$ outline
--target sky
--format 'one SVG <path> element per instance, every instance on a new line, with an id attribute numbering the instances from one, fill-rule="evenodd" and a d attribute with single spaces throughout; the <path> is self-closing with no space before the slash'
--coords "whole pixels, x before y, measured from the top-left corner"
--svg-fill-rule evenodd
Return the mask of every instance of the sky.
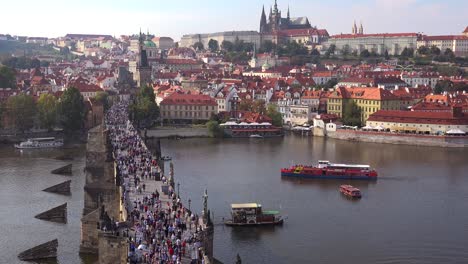
<path id="1" fill-rule="evenodd" d="M 40 37 L 59 37 L 68 33 L 93 34 L 107 34 L 116 36 L 139 33 L 140 27 L 143 32 L 149 32 L 158 36 L 170 36 L 177 42 L 183 34 L 206 33 L 237 30 L 258 30 L 262 6 L 264 5 L 268 17 L 269 7 L 274 4 L 274 0 L 113 0 L 4 0 L 0 5 L 2 11 L 0 17 L 0 34 L 5 34 Z M 430 35 L 460 34 L 468 25 L 468 1 L 464 0 L 278 0 L 278 6 L 285 16 L 289 4 L 292 17 L 307 16 L 312 25 L 329 30 L 329 34 L 350 33 L 353 22 L 363 23 L 365 33 L 393 33 L 420 32 Z"/>

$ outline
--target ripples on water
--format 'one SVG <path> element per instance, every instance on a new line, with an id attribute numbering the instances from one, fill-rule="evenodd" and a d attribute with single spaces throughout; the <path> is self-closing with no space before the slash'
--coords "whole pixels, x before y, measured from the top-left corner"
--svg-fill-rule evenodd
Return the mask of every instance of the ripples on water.
<path id="1" fill-rule="evenodd" d="M 54 261 L 42 262 L 40 263 L 82 264 L 83 260 L 78 255 L 80 235 L 80 220 L 83 207 L 83 190 L 84 180 L 83 169 L 85 161 L 84 156 L 85 147 L 81 145 L 73 146 L 69 149 L 16 150 L 12 146 L 0 145 L 0 226 L 1 230 L 0 249 L 0 263 L 10 264 L 31 262 L 22 262 L 16 257 L 20 252 L 52 239 L 58 238 L 59 242 L 58 255 L 58 262 Z M 66 202 L 68 203 L 68 224 L 53 223 L 36 219 L 35 215 Z M 41 191 L 48 187 L 65 181 L 71 179 L 72 196 L 65 196 Z M 50 171 L 70 163 L 73 163 L 73 176 L 52 175 Z M 53 158 L 66 154 L 70 154 L 74 157 L 74 161 L 60 161 Z"/>
<path id="2" fill-rule="evenodd" d="M 294 136 L 288 136 L 283 139 L 272 139 L 256 140 L 242 139 L 214 140 L 210 139 L 166 140 L 162 142 L 163 154 L 174 157 L 175 179 L 181 182 L 182 199 L 192 199 L 192 208 L 201 210 L 201 196 L 206 187 L 209 195 L 208 203 L 214 215 L 215 224 L 215 256 L 225 263 L 233 263 L 238 252 L 244 263 L 408 263 L 416 264 L 468 263 L 468 211 L 466 207 L 468 200 L 468 150 L 350 142 L 318 138 L 305 138 Z M 313 163 L 320 159 L 348 163 L 366 163 L 376 168 L 381 176 L 377 182 L 322 180 L 293 180 L 280 177 L 279 169 L 290 165 L 291 161 L 304 164 Z M 283 227 L 235 229 L 226 227 L 220 224 L 222 217 L 229 217 L 230 204 L 237 202 L 261 202 L 266 209 L 280 209 L 288 218 Z M 337 187 L 344 183 L 349 183 L 361 189 L 364 197 L 360 200 L 350 200 L 340 194 Z"/>

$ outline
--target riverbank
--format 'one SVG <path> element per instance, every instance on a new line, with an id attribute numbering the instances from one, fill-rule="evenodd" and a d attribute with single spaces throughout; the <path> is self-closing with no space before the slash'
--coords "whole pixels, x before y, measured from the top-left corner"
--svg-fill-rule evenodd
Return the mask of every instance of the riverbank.
<path id="1" fill-rule="evenodd" d="M 210 137 L 207 127 L 157 127 L 159 128 L 148 130 L 146 132 L 146 136 L 149 138 L 206 138 Z M 141 131 L 141 135 L 144 136 L 145 131 Z"/>
<path id="2" fill-rule="evenodd" d="M 463 137 L 457 136 L 438 136 L 428 135 L 406 134 L 382 132 L 354 131 L 355 130 L 338 130 L 335 132 L 328 132 L 326 136 L 332 138 L 341 140 L 388 144 L 405 145 L 425 146 L 434 147 L 457 148 L 461 148 L 468 147 L 468 137 L 464 136 Z"/>

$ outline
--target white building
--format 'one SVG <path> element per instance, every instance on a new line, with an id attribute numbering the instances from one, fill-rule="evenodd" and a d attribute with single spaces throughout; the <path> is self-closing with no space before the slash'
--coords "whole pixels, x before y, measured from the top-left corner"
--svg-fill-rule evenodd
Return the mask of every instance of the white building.
<path id="1" fill-rule="evenodd" d="M 425 46 L 429 48 L 435 46 L 440 49 L 443 54 L 446 49 L 452 50 L 456 56 L 468 56 L 468 36 L 464 35 L 450 35 L 446 36 L 424 36 L 419 40 L 417 42 L 417 48 L 422 47 L 420 46 Z"/>
<path id="2" fill-rule="evenodd" d="M 208 42 L 212 39 L 217 41 L 220 47 L 223 41 L 228 41 L 234 43 L 237 39 L 245 42 L 254 44 L 260 47 L 261 43 L 261 36 L 258 32 L 254 31 L 228 31 L 226 32 L 221 32 L 209 34 L 200 34 L 184 35 L 179 43 L 179 47 L 189 47 L 193 46 L 196 42 L 201 42 L 205 48 L 208 48 Z"/>

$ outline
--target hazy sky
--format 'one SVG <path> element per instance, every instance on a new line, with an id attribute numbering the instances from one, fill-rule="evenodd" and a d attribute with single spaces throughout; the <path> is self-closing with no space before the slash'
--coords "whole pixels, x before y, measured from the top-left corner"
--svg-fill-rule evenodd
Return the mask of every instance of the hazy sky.
<path id="1" fill-rule="evenodd" d="M 151 34 L 173 37 L 177 42 L 183 34 L 202 33 L 236 30 L 258 30 L 262 5 L 265 5 L 267 15 L 274 0 L 114 0 L 41 0 L 6 0 L 1 2 L 0 33 L 16 35 L 58 37 L 70 33 L 107 34 L 116 35 L 138 33 L 140 26 L 145 33 L 148 28 Z M 279 0 L 278 4 L 285 17 L 289 3 L 292 17 L 307 16 L 312 25 L 327 29 L 330 34 L 349 33 L 354 19 L 358 22 L 362 21 L 366 33 L 389 32 L 423 32 L 427 34 L 460 34 L 468 24 L 468 0 Z"/>

